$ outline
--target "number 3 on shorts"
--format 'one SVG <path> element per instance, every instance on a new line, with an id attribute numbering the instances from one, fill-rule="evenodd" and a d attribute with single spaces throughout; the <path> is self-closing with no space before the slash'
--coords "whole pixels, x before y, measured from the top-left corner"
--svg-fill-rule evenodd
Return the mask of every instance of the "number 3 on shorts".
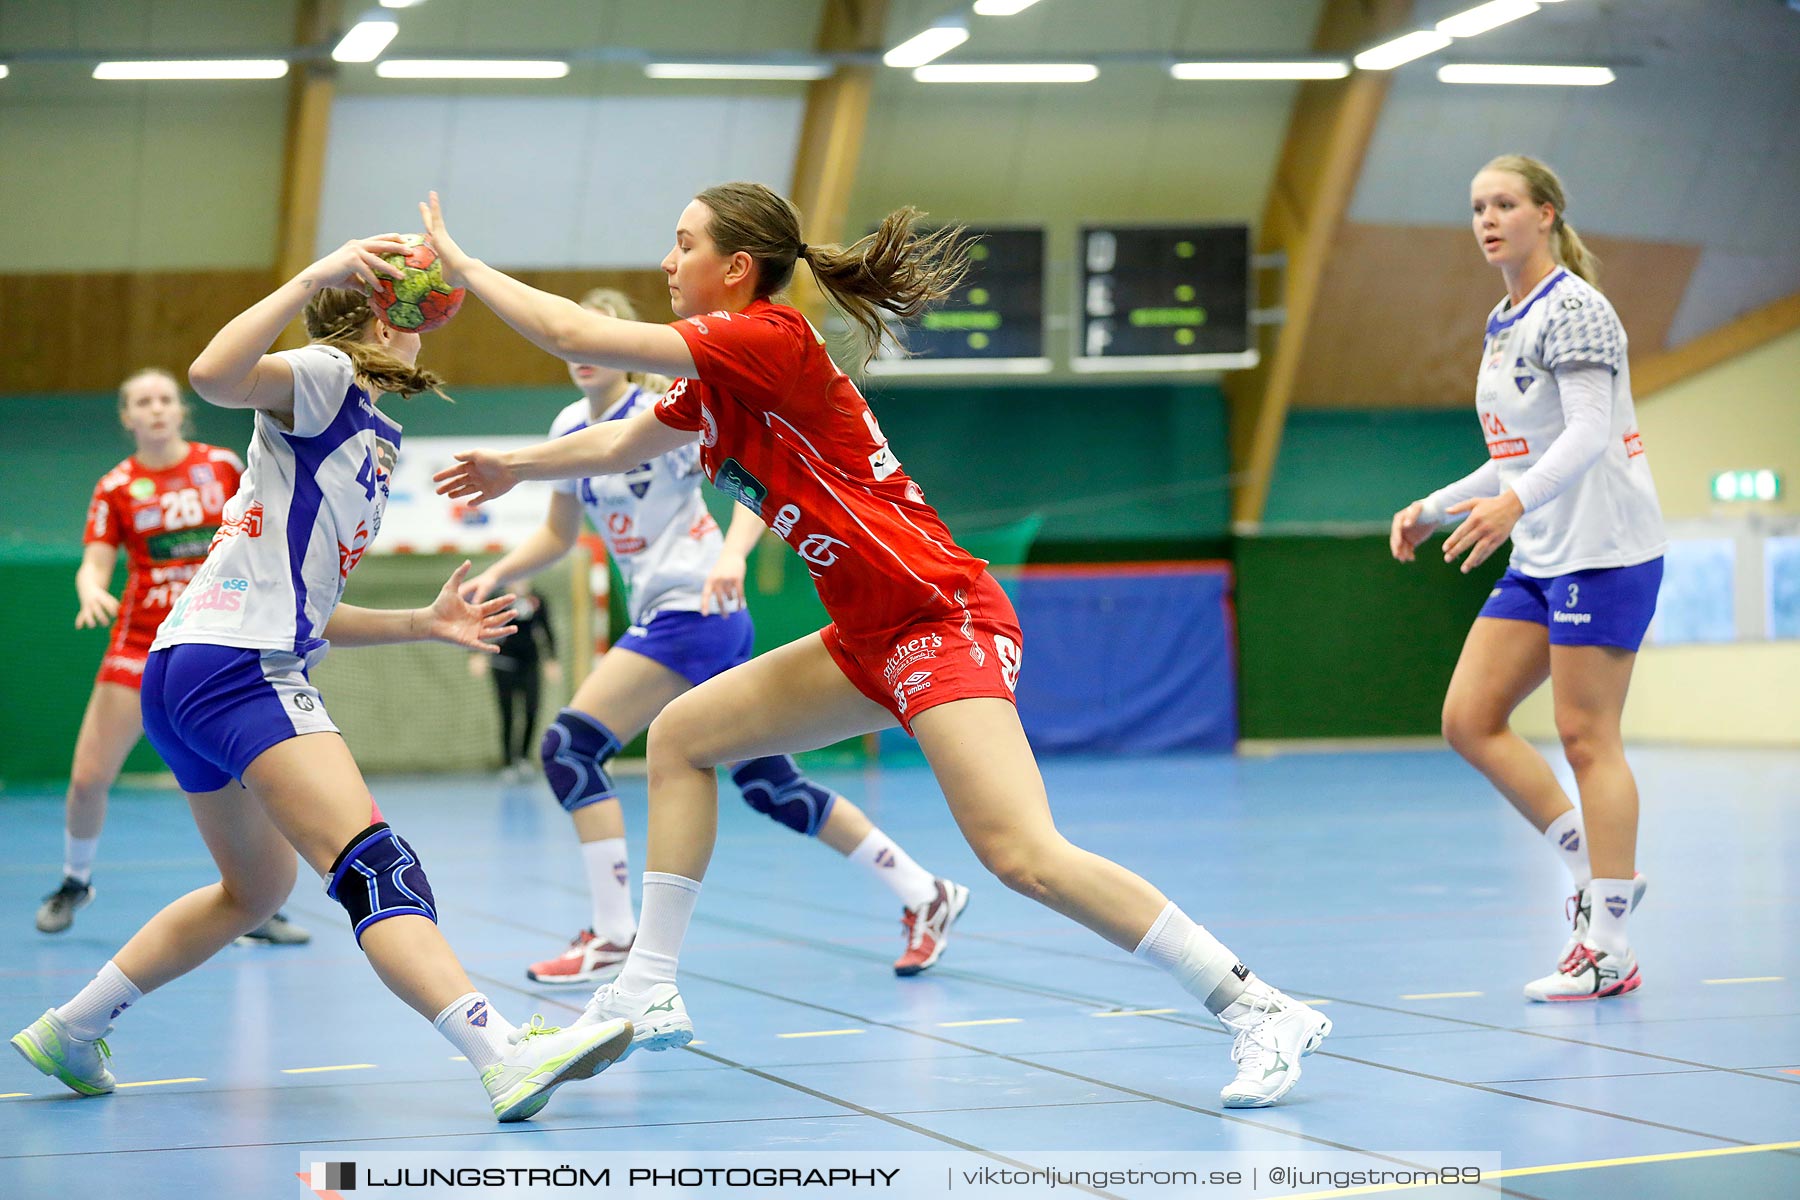
<path id="1" fill-rule="evenodd" d="M 1018 643 L 1003 635 L 994 635 L 994 645 L 1001 664 L 1003 680 L 1010 691 L 1016 691 L 1016 681 L 1021 667 L 1022 651 Z"/>

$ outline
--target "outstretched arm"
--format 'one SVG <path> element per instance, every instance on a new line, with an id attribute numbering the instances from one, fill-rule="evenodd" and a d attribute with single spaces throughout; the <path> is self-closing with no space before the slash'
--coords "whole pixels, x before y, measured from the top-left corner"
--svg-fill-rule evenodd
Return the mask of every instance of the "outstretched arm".
<path id="1" fill-rule="evenodd" d="M 473 506 L 507 493 L 521 480 L 571 478 L 625 472 L 640 464 L 696 440 L 697 432 L 674 429 L 660 421 L 651 409 L 622 421 L 608 421 L 584 430 L 510 452 L 470 451 L 456 453 L 457 464 L 434 475 L 438 493 L 455 498 L 468 498 Z"/>
<path id="2" fill-rule="evenodd" d="M 527 340 L 566 361 L 691 378 L 697 374 L 692 355 L 681 335 L 668 325 L 626 320 L 589 311 L 571 300 L 536 289 L 513 278 L 464 252 L 447 231 L 436 191 L 420 207 L 429 240 L 439 256 L 446 279 L 468 289 Z"/>
<path id="3" fill-rule="evenodd" d="M 497 653 L 496 641 L 513 633 L 511 605 L 515 597 L 511 594 L 476 603 L 464 600 L 459 591 L 472 564 L 465 560 L 443 585 L 433 604 L 426 608 L 402 610 L 369 609 L 340 603 L 334 610 L 324 630 L 325 637 L 339 646 L 363 646 L 435 640 L 490 654 Z"/>
<path id="4" fill-rule="evenodd" d="M 226 324 L 213 338 L 189 367 L 189 383 L 201 398 L 221 408 L 251 408 L 291 418 L 293 407 L 293 375 L 286 361 L 266 353 L 276 338 L 322 288 L 372 287 L 378 275 L 398 277 L 403 273 L 379 256 L 387 253 L 404 254 L 408 247 L 394 234 L 350 241 L 311 265 Z"/>

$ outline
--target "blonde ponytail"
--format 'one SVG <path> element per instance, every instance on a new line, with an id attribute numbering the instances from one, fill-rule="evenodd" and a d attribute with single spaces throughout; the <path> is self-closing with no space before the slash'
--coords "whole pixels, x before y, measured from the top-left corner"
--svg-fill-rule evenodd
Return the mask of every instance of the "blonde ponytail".
<path id="1" fill-rule="evenodd" d="M 337 348 L 350 358 L 358 376 L 367 380 L 373 389 L 382 393 L 396 393 L 408 398 L 429 390 L 447 401 L 452 400 L 442 389 L 443 379 L 435 373 L 407 363 L 366 338 L 375 316 L 363 293 L 352 289 L 324 288 L 308 302 L 303 314 L 307 334 L 313 342 Z"/>

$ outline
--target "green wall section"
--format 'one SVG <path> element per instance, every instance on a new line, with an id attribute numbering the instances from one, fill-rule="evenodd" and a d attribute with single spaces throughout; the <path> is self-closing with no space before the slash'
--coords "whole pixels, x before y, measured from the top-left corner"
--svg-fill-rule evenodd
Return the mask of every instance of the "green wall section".
<path id="1" fill-rule="evenodd" d="M 1467 576 L 1426 551 L 1413 564 L 1399 564 L 1390 557 L 1386 537 L 1276 537 L 1240 539 L 1235 546 L 1241 736 L 1248 738 L 1355 737 L 1434 734 L 1439 728 L 1441 704 L 1463 637 L 1505 563 L 1491 561 Z"/>
<path id="2" fill-rule="evenodd" d="M 1292 411 L 1287 418 L 1264 519 L 1265 530 L 1325 523 L 1389 522 L 1394 511 L 1477 468 L 1484 460 L 1485 447 L 1476 417 L 1471 410 Z"/>

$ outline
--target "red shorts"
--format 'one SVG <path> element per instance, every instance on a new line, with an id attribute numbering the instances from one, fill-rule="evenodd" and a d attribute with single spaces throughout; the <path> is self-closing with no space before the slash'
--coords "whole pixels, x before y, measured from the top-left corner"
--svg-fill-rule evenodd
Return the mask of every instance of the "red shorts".
<path id="1" fill-rule="evenodd" d="M 965 607 L 950 616 L 924 618 L 888 639 L 874 643 L 847 643 L 835 623 L 821 631 L 828 652 L 861 692 L 893 714 L 909 735 L 912 721 L 921 712 L 941 704 L 969 698 L 1001 698 L 1012 702 L 1021 661 L 1022 637 L 1012 605 L 997 581 L 985 572 L 955 597 Z"/>
<path id="2" fill-rule="evenodd" d="M 95 682 L 114 683 L 140 690 L 144 671 L 151 644 L 165 612 L 156 612 L 154 621 L 122 623 L 115 621 L 107 649 Z"/>

